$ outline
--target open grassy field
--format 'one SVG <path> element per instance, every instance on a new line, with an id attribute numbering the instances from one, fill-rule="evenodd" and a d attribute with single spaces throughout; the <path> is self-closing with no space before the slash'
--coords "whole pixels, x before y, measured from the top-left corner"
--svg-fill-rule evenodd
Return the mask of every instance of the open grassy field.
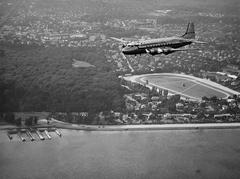
<path id="1" fill-rule="evenodd" d="M 219 98 L 226 98 L 229 96 L 234 94 L 235 93 L 231 90 L 216 83 L 198 78 L 186 75 L 176 74 L 150 74 L 146 75 L 142 75 L 135 79 L 137 82 L 144 83 L 146 84 L 146 80 L 150 86 L 154 86 L 157 87 L 161 89 L 166 89 L 170 91 L 168 92 L 175 94 L 179 94 L 186 97 L 199 100 L 204 96 L 209 97 L 216 96 Z"/>

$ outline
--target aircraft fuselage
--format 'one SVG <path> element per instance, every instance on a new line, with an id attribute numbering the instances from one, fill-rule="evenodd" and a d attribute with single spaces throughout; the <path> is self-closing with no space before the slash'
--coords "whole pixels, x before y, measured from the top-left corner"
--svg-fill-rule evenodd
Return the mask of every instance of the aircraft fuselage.
<path id="1" fill-rule="evenodd" d="M 127 44 L 127 46 L 122 49 L 122 52 L 126 55 L 134 55 L 148 53 L 147 50 L 156 49 L 160 48 L 163 49 L 168 48 L 172 48 L 176 49 L 187 45 L 189 45 L 193 42 L 191 40 L 182 38 L 180 37 L 168 37 L 170 38 L 165 38 L 153 39 L 149 40 L 141 41 L 136 42 Z"/>

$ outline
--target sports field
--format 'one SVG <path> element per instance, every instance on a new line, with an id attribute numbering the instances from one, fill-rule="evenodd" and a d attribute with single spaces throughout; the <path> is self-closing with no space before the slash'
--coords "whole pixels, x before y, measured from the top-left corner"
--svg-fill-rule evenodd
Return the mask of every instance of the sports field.
<path id="1" fill-rule="evenodd" d="M 209 97 L 216 96 L 219 98 L 226 98 L 234 94 L 239 94 L 239 93 L 223 86 L 208 80 L 182 74 L 163 73 L 161 74 L 150 74 L 135 76 L 133 76 L 127 79 L 128 80 L 134 81 L 143 84 L 147 85 L 150 87 L 154 86 L 160 89 L 165 89 L 169 91 L 170 93 L 175 94 L 180 94 L 181 96 L 196 100 L 200 100 L 204 96 Z"/>

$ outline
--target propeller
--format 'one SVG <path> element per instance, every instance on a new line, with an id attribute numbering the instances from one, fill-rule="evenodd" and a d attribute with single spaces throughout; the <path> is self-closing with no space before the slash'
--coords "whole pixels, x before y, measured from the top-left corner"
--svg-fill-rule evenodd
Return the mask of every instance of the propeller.
<path id="1" fill-rule="evenodd" d="M 112 39 L 121 43 L 122 44 L 122 48 L 126 47 L 129 42 L 130 41 L 126 41 L 126 40 L 113 37 L 109 37 Z"/>
<path id="2" fill-rule="evenodd" d="M 124 58 L 122 59 L 126 60 L 127 63 L 129 68 L 131 71 L 132 72 L 134 72 L 134 70 L 127 58 L 122 51 L 123 47 L 124 49 L 130 41 L 126 41 L 126 40 L 113 37 L 109 37 L 112 39 L 122 43 L 123 44 L 119 46 L 120 52 L 121 50 L 120 55 Z"/>
<path id="3" fill-rule="evenodd" d="M 122 52 L 120 53 L 122 57 L 126 60 L 128 59 L 126 57 Z"/>
<path id="4" fill-rule="evenodd" d="M 120 53 L 124 60 L 126 60 L 127 63 L 129 68 L 131 71 L 132 72 L 134 72 L 134 70 L 129 61 L 122 51 Z"/>

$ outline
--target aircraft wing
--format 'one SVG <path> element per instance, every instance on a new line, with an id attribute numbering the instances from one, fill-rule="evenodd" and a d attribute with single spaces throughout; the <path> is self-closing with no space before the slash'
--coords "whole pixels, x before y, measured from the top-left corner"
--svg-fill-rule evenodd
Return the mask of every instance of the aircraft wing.
<path id="1" fill-rule="evenodd" d="M 113 37 L 109 37 L 112 39 L 123 43 L 127 43 L 128 41 L 121 39 Z"/>
<path id="2" fill-rule="evenodd" d="M 195 50 L 201 50 L 197 48 L 186 48 L 180 49 L 176 49 L 170 48 L 172 49 L 167 49 L 167 50 L 175 52 L 176 51 L 182 51 Z"/>

